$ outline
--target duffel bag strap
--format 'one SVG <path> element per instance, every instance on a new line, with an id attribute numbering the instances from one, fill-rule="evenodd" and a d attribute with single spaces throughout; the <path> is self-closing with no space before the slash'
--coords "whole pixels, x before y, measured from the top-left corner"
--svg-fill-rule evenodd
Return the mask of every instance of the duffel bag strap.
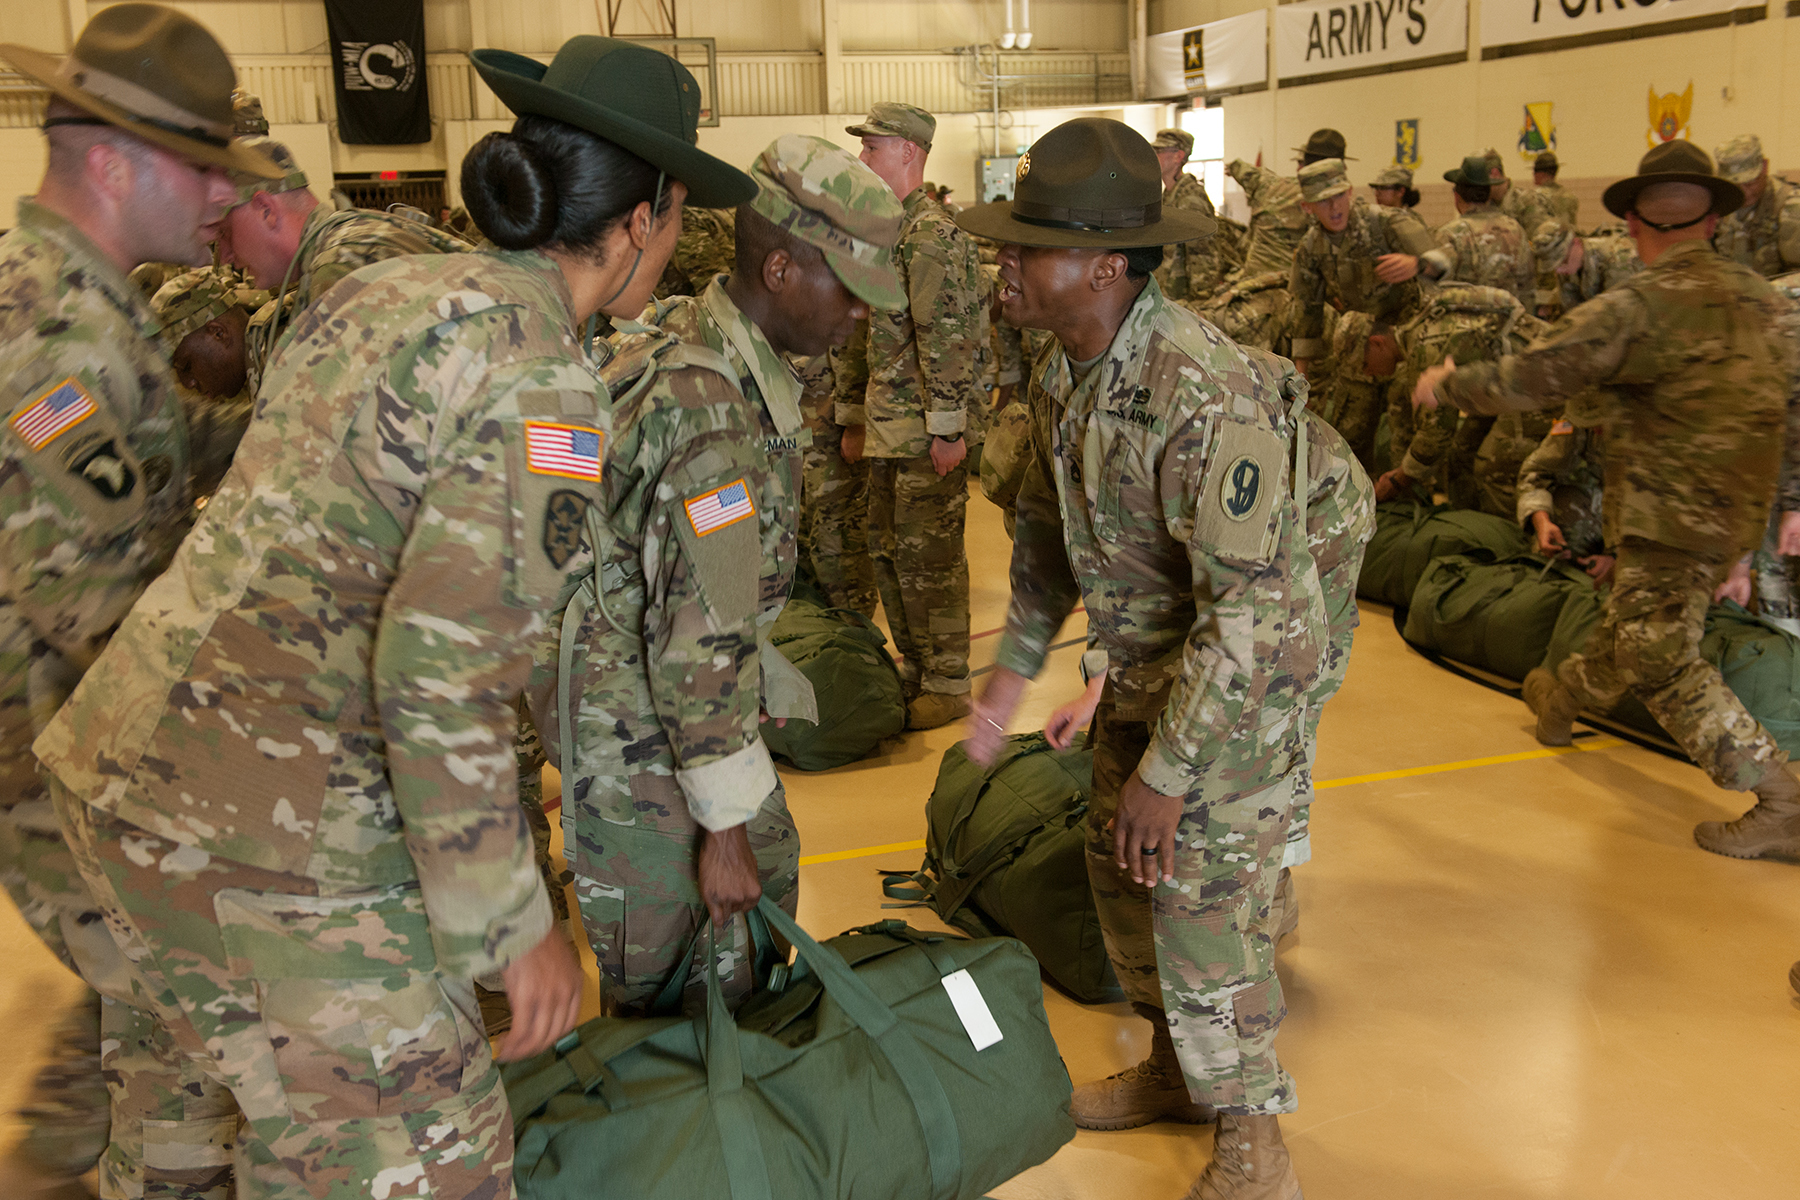
<path id="1" fill-rule="evenodd" d="M 920 1046 L 887 1005 L 856 974 L 840 955 L 821 946 L 765 895 L 757 906 L 773 929 L 790 941 L 843 1012 L 868 1034 L 898 1075 L 913 1105 L 929 1155 L 933 1200 L 954 1200 L 961 1187 L 962 1159 L 960 1132 L 944 1088 Z"/>
<path id="2" fill-rule="evenodd" d="M 653 1000 L 648 1014 L 652 1016 L 678 1016 L 681 1011 L 681 999 L 691 977 L 691 965 L 703 937 L 711 938 L 712 922 L 709 914 L 704 916 L 677 962 L 677 966 Z M 744 915 L 753 961 L 752 978 L 758 984 L 762 983 L 780 958 L 770 927 L 759 911 L 753 909 Z"/>
<path id="3" fill-rule="evenodd" d="M 739 1029 L 724 1000 L 712 920 L 704 921 L 707 938 L 707 1009 L 704 1017 L 696 1018 L 704 1037 L 709 1099 L 726 1168 L 731 1200 L 773 1200 L 766 1159 L 744 1089 Z"/>
<path id="4" fill-rule="evenodd" d="M 510 1080 L 507 1091 L 509 1104 L 520 1117 L 536 1111 L 557 1095 L 572 1089 L 589 1094 L 598 1092 L 609 1111 L 613 1108 L 612 1098 L 622 1094 L 610 1069 L 594 1057 L 592 1053 L 579 1039 L 579 1031 L 574 1031 L 556 1044 L 555 1059 L 527 1078 Z M 614 1084 L 612 1088 L 602 1088 L 607 1083 Z"/>

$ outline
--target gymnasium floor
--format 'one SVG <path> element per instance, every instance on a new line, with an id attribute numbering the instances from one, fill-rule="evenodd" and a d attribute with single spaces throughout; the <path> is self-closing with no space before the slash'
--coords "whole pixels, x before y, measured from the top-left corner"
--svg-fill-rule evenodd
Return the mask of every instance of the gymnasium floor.
<path id="1" fill-rule="evenodd" d="M 1737 815 L 1748 803 L 1715 789 L 1694 767 L 1597 735 L 1560 754 L 1535 745 L 1522 705 L 1441 672 L 1404 647 L 1381 608 L 1365 608 L 1347 683 L 1322 720 L 1313 862 L 1295 872 L 1302 907 L 1299 934 L 1282 945 L 1278 964 L 1290 1009 L 1278 1047 L 1299 1085 L 1300 1111 L 1282 1121 L 1308 1200 L 1778 1200 L 1800 1196 L 1800 1006 L 1788 991 L 1786 970 L 1800 954 L 1800 865 L 1726 860 L 1696 849 L 1689 834 L 1695 821 Z M 917 865 L 924 807 L 941 756 L 959 729 L 908 735 L 883 756 L 827 774 L 784 773 L 803 840 L 801 922 L 820 937 L 886 917 L 875 868 Z M 1209 1157 L 1209 1130 L 1158 1125 L 1122 1133 L 1082 1133 L 1050 1162 L 993 1191 L 996 1200 L 1178 1200 Z M 33 1036 L 73 986 L 7 907 L 0 915 L 0 1020 L 19 1032 L 0 1071 L 0 1110 L 11 1113 L 36 1062 Z M 1078 1082 L 1126 1067 L 1145 1053 L 1149 1028 L 1122 1004 L 1086 1009 L 1049 990 L 1045 1002 L 1069 1069 Z M 1009 547 L 996 510 L 976 493 L 968 510 L 977 635 L 1002 623 Z M 1079 690 L 1075 646 L 1054 654 L 1014 726 L 1026 730 Z M 974 667 L 991 663 L 995 636 L 976 637 Z M 1077 614 L 1062 640 L 1081 636 Z"/>

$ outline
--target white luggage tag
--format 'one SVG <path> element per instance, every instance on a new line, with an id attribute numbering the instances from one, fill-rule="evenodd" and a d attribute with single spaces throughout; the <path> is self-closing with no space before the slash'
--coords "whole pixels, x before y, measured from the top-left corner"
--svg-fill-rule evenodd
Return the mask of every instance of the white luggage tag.
<path id="1" fill-rule="evenodd" d="M 981 1051 L 1003 1040 L 1003 1035 L 972 976 L 965 968 L 943 977 L 941 981 L 976 1051 Z"/>

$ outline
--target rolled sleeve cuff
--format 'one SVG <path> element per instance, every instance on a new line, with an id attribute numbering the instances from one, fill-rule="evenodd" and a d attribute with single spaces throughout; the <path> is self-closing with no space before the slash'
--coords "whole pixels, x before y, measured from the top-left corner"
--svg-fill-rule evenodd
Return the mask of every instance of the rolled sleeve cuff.
<path id="1" fill-rule="evenodd" d="M 552 928 L 554 918 L 548 894 L 540 876 L 528 858 L 525 863 L 530 869 L 529 884 L 521 905 L 487 922 L 479 948 L 469 944 L 474 939 L 433 937 L 439 968 L 448 974 L 471 978 L 501 970 L 522 957 L 540 943 Z"/>
<path id="2" fill-rule="evenodd" d="M 1154 738 L 1136 768 L 1141 780 L 1154 791 L 1165 796 L 1183 796 L 1194 790 L 1196 771 L 1192 765 L 1178 758 L 1168 749 L 1160 738 Z"/>
<path id="3" fill-rule="evenodd" d="M 1106 650 L 1098 648 L 1085 650 L 1080 661 L 1080 668 L 1084 684 L 1090 684 L 1094 679 L 1105 675 L 1109 668 L 1109 656 Z"/>
<path id="4" fill-rule="evenodd" d="M 1041 669 L 1046 656 L 1042 647 L 1031 647 L 1009 630 L 1002 635 L 996 651 L 996 661 L 998 665 L 1030 679 L 1035 678 Z"/>
<path id="5" fill-rule="evenodd" d="M 1430 481 L 1434 476 L 1436 469 L 1436 464 L 1426 464 L 1416 459 L 1409 450 L 1403 457 L 1400 467 L 1401 471 L 1411 480 L 1422 483 Z"/>
<path id="6" fill-rule="evenodd" d="M 834 405 L 834 412 L 835 422 L 841 426 L 862 426 L 866 424 L 864 405 L 839 402 Z"/>
<path id="7" fill-rule="evenodd" d="M 1519 492 L 1516 502 L 1516 515 L 1518 523 L 1529 531 L 1531 515 L 1537 512 L 1553 513 L 1552 497 L 1547 493 L 1539 492 Z"/>
<path id="8" fill-rule="evenodd" d="M 1325 350 L 1325 344 L 1323 339 L 1313 338 L 1297 338 L 1292 338 L 1291 347 L 1293 357 L 1310 359 L 1323 357 Z"/>
<path id="9" fill-rule="evenodd" d="M 996 386 L 1003 386 L 1016 385 L 1022 381 L 1022 369 L 1009 367 L 998 372 L 996 376 Z"/>
<path id="10" fill-rule="evenodd" d="M 1418 256 L 1423 273 L 1428 266 L 1435 273 L 1434 278 L 1440 280 L 1448 278 L 1454 266 L 1454 260 L 1439 247 Z"/>
<path id="11" fill-rule="evenodd" d="M 778 777 L 765 744 L 759 738 L 730 755 L 695 768 L 675 770 L 676 779 L 687 799 L 690 813 L 699 824 L 710 832 L 719 832 L 742 824 L 761 810 L 765 802 L 778 786 Z"/>
<path id="12" fill-rule="evenodd" d="M 967 415 L 965 410 L 959 409 L 947 411 L 928 411 L 925 415 L 926 430 L 929 435 L 948 437 L 964 432 L 967 425 Z"/>

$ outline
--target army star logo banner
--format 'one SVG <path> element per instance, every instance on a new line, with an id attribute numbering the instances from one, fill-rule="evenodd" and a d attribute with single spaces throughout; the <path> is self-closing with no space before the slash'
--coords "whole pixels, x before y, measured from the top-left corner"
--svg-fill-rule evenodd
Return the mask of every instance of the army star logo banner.
<path id="1" fill-rule="evenodd" d="M 1256 85 L 1267 81 L 1267 14 L 1260 10 L 1201 25 L 1154 35 L 1144 40 L 1148 94 L 1170 97 Z"/>
<path id="2" fill-rule="evenodd" d="M 417 144 L 432 140 L 427 85 L 423 0 L 325 0 L 333 67 L 339 135 L 344 144 Z"/>

